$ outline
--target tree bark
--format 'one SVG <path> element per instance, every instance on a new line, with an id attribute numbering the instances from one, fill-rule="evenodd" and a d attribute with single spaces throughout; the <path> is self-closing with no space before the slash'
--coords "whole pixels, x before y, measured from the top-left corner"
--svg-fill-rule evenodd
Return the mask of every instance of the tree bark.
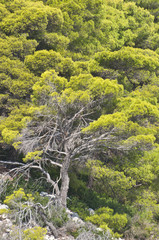
<path id="1" fill-rule="evenodd" d="M 60 203 L 65 209 L 67 205 L 67 195 L 69 187 L 69 180 L 70 180 L 68 175 L 68 171 L 70 163 L 70 161 L 69 156 L 67 156 L 64 163 L 63 164 L 62 168 L 61 169 L 61 181 L 60 196 Z"/>

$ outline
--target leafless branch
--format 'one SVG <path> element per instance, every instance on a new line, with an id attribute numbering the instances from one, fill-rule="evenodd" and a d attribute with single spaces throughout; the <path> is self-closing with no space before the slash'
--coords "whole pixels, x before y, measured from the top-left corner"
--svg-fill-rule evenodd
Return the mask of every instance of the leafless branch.
<path id="1" fill-rule="evenodd" d="M 24 163 L 16 162 L 4 161 L 0 161 L 0 163 L 4 164 L 5 165 L 19 165 L 24 166 L 25 164 Z"/>

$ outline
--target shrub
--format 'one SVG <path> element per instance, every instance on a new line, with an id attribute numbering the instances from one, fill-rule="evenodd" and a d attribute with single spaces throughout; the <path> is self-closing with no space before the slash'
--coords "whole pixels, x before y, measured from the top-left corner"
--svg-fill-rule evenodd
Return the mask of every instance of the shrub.
<path id="1" fill-rule="evenodd" d="M 94 224 L 105 230 L 111 230 L 116 234 L 113 234 L 117 237 L 119 237 L 122 232 L 128 221 L 126 214 L 122 214 L 114 213 L 113 209 L 111 209 L 107 207 L 102 207 L 104 208 L 99 208 L 95 213 L 95 214 L 86 218 L 87 221 L 89 221 Z"/>
<path id="2" fill-rule="evenodd" d="M 24 230 L 23 232 L 24 236 L 23 234 L 23 240 L 44 240 L 44 236 L 45 236 L 47 232 L 46 228 L 42 228 L 37 226 L 36 227 Z"/>

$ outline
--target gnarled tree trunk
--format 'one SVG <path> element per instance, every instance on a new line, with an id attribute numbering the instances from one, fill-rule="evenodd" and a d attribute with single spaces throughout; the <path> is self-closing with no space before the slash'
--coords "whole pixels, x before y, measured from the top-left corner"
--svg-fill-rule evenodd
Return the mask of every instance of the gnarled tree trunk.
<path id="1" fill-rule="evenodd" d="M 61 173 L 61 181 L 60 196 L 60 204 L 64 207 L 66 208 L 67 204 L 67 197 L 69 186 L 69 179 L 68 172 L 70 164 L 70 160 L 69 156 L 70 155 L 66 156 L 65 160 L 61 168 L 60 175 Z"/>

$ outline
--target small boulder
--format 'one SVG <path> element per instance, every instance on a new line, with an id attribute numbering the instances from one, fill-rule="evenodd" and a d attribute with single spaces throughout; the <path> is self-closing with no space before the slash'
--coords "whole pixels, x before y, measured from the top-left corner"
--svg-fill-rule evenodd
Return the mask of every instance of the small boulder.
<path id="1" fill-rule="evenodd" d="M 72 212 L 71 215 L 72 218 L 76 217 L 79 218 L 79 217 L 78 213 Z"/>
<path id="2" fill-rule="evenodd" d="M 94 215 L 95 213 L 95 211 L 91 208 L 89 208 L 88 211 L 89 211 L 89 215 Z"/>
<path id="3" fill-rule="evenodd" d="M 0 204 L 0 209 L 8 209 L 9 207 L 8 206 L 4 204 Z"/>

